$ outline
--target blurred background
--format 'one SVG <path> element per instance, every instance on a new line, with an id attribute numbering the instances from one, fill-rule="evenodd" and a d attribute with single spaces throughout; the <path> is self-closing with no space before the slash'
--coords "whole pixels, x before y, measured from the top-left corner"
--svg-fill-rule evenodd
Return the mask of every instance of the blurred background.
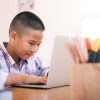
<path id="1" fill-rule="evenodd" d="M 45 25 L 46 29 L 44 33 L 44 38 L 43 42 L 40 47 L 40 51 L 38 53 L 39 56 L 47 62 L 49 62 L 51 57 L 53 44 L 54 40 L 54 37 L 57 35 L 75 36 L 79 36 L 88 37 L 92 39 L 99 37 L 100 31 L 100 11 L 99 0 L 7 0 L 1 0 L 0 7 L 0 42 L 5 41 L 9 41 L 9 26 L 14 16 L 18 13 L 25 10 L 30 11 L 38 15 L 43 21 Z"/>

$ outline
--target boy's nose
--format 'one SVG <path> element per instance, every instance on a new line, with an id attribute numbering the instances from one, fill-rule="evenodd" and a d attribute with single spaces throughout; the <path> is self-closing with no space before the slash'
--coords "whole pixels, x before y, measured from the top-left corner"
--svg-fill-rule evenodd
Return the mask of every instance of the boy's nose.
<path id="1" fill-rule="evenodd" d="M 37 44 L 36 46 L 32 47 L 31 50 L 32 53 L 36 53 L 38 49 L 38 48 Z"/>

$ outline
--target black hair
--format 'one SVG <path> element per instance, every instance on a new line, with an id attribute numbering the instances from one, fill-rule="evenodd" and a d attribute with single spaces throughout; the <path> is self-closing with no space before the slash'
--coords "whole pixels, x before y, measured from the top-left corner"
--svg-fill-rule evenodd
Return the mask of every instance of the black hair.
<path id="1" fill-rule="evenodd" d="M 33 13 L 28 11 L 23 11 L 25 12 L 22 12 L 16 15 L 13 19 L 10 25 L 9 31 L 9 35 L 12 31 L 17 31 L 20 35 L 21 31 L 23 34 L 24 29 L 27 28 L 31 28 L 37 30 L 44 31 L 45 29 L 45 27 L 42 21 L 37 15 Z"/>

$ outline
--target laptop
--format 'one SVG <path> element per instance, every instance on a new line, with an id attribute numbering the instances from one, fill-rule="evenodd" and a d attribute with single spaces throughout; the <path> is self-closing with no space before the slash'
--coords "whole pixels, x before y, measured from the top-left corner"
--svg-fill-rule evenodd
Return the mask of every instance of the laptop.
<path id="1" fill-rule="evenodd" d="M 49 74 L 48 75 L 47 84 L 43 85 L 45 84 L 19 84 L 14 86 L 18 86 L 23 87 L 40 88 L 50 88 L 62 86 L 70 85 L 70 68 L 71 64 L 75 63 L 74 62 L 72 58 L 72 56 L 67 48 L 66 48 L 65 44 L 67 41 L 67 36 L 59 36 L 61 35 L 57 36 L 59 35 L 55 36 L 53 47 L 52 52 L 50 66 Z"/>

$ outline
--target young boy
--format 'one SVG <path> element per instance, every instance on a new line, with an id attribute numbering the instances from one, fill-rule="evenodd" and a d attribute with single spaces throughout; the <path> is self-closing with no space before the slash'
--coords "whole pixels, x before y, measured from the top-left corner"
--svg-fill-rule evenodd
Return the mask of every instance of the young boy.
<path id="1" fill-rule="evenodd" d="M 44 25 L 40 18 L 36 15 L 30 12 L 26 11 L 24 11 L 15 16 L 10 25 L 9 32 L 9 42 L 3 42 L 0 47 L 0 63 L 1 67 L 0 72 L 1 75 L 0 82 L 6 84 L 4 85 L 23 83 L 43 83 L 45 84 L 47 80 L 47 78 L 45 77 L 48 72 L 49 68 L 48 66 L 44 66 L 42 62 L 39 58 L 34 56 L 35 52 L 36 54 L 38 50 L 43 38 L 43 32 L 45 29 Z"/>

